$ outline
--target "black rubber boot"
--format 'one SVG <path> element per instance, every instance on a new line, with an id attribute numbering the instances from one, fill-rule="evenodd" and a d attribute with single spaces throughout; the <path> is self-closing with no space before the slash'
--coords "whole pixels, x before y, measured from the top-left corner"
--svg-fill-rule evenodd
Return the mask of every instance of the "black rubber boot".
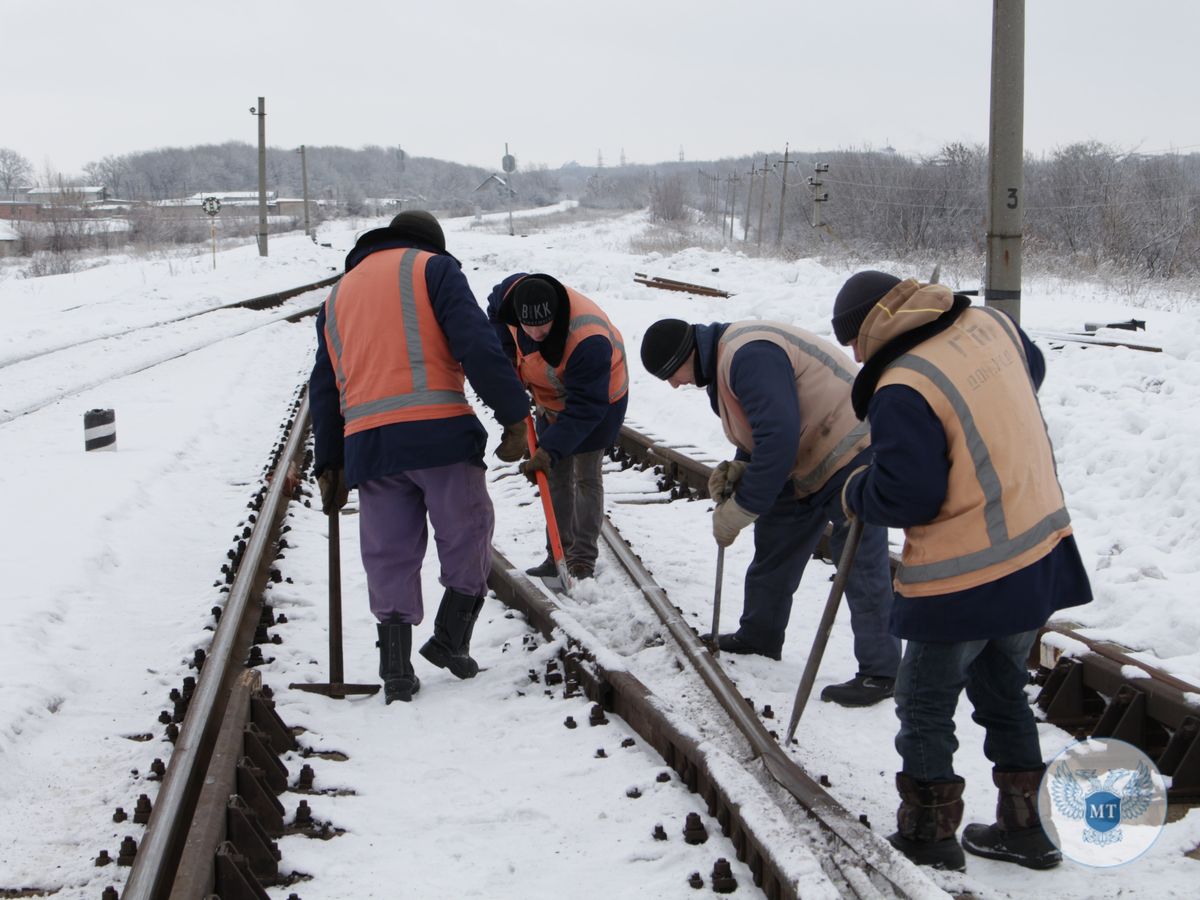
<path id="1" fill-rule="evenodd" d="M 894 678 L 858 674 L 848 682 L 825 687 L 820 694 L 821 701 L 832 702 L 845 707 L 864 707 L 876 704 L 894 695 Z"/>
<path id="2" fill-rule="evenodd" d="M 997 788 L 996 822 L 990 825 L 970 824 L 963 829 L 962 847 L 973 855 L 1015 863 L 1030 869 L 1049 869 L 1061 863 L 1061 852 L 1047 836 L 1041 824 L 1037 806 L 1038 790 L 1045 768 L 1035 770 L 1011 772 L 993 771 L 993 781 Z"/>
<path id="3" fill-rule="evenodd" d="M 552 556 L 548 555 L 543 562 L 534 567 L 525 570 L 525 574 L 535 577 L 546 578 L 558 576 L 558 571 L 556 563 Z"/>
<path id="4" fill-rule="evenodd" d="M 379 638 L 377 645 L 380 651 L 380 676 L 384 683 L 385 705 L 397 700 L 407 702 L 419 691 L 420 683 L 411 663 L 412 637 L 412 625 L 401 622 L 398 615 L 393 615 L 384 622 L 377 624 Z"/>
<path id="5" fill-rule="evenodd" d="M 483 596 L 471 596 L 448 588 L 443 595 L 435 620 L 433 636 L 418 651 L 430 662 L 440 668 L 448 668 L 452 674 L 461 679 L 473 678 L 479 671 L 478 663 L 469 656 L 470 642 L 475 622 L 483 605 Z"/>
<path id="6" fill-rule="evenodd" d="M 777 661 L 781 659 L 781 652 L 767 652 L 745 642 L 735 633 L 726 633 L 718 635 L 717 644 L 720 651 L 735 654 L 760 655 Z M 710 632 L 701 636 L 701 641 L 712 644 L 712 636 Z"/>
<path id="7" fill-rule="evenodd" d="M 905 773 L 897 773 L 896 786 L 901 798 L 901 804 L 897 812 L 898 831 L 887 837 L 888 841 L 914 863 L 940 869 L 963 871 L 966 866 L 963 850 L 955 836 L 964 811 L 962 795 L 966 782 L 961 778 L 946 782 L 920 782 Z"/>

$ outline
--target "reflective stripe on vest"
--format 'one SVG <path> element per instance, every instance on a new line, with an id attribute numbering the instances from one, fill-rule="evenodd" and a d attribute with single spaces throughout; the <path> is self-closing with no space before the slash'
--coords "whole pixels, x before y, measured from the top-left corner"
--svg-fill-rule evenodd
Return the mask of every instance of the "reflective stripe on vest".
<path id="1" fill-rule="evenodd" d="M 398 310 L 381 307 L 380 321 L 370 324 L 359 322 L 358 328 L 380 328 L 389 320 L 400 327 L 397 334 L 385 333 L 383 346 L 374 348 L 374 352 L 395 353 L 403 358 L 403 365 L 397 368 L 384 358 L 357 361 L 369 367 L 370 384 L 365 392 L 387 385 L 388 394 L 350 399 L 353 388 L 348 381 L 345 346 L 345 327 L 338 314 L 346 298 L 339 303 L 338 290 L 349 284 L 353 290 L 371 292 L 379 289 L 369 283 L 360 287 L 356 283 L 373 275 L 370 256 L 335 286 L 326 302 L 326 334 L 337 382 L 346 435 L 387 424 L 473 414 L 464 394 L 462 368 L 451 355 L 444 335 L 434 319 L 429 298 L 415 287 L 416 266 L 433 254 L 407 248 L 399 253 L 396 292 L 389 297 L 366 293 L 362 302 L 389 303 L 393 297 L 398 300 Z M 426 333 L 421 332 L 424 317 Z M 360 278 L 351 280 L 356 272 Z M 388 255 L 393 251 L 379 251 Z"/>
<path id="2" fill-rule="evenodd" d="M 1025 442 L 1025 452 L 1049 457 L 1051 471 L 1033 478 L 1044 481 L 1047 494 L 1051 484 L 1057 489 L 1057 497 L 1049 504 L 1039 503 L 1046 511 L 1020 532 L 1014 535 L 1005 509 L 1004 483 L 972 407 L 952 378 L 931 360 L 911 352 L 893 362 L 888 371 L 904 370 L 919 374 L 943 396 L 962 433 L 962 440 L 982 503 L 982 522 L 988 546 L 921 564 L 903 563 L 898 567 L 895 582 L 898 591 L 915 596 L 957 591 L 988 582 L 1036 560 L 1040 555 L 1013 566 L 1013 562 L 1050 541 L 1044 552 L 1049 552 L 1065 532 L 1069 534 L 1070 520 L 1053 473 L 1053 454 L 1046 435 L 1044 448 L 1032 434 Z M 917 541 L 933 556 L 939 547 L 970 532 L 970 518 L 978 505 L 963 505 L 970 497 L 965 497 L 947 497 L 942 510 L 954 504 L 965 510 L 952 516 L 940 516 L 931 523 L 909 530 L 910 541 Z M 1005 337 L 1015 345 L 1027 379 L 1030 371 L 1019 338 L 994 310 L 978 309 L 993 318 Z M 956 459 L 948 430 L 947 437 L 951 465 L 968 465 L 966 460 Z M 896 371 L 898 378 L 888 381 L 916 388 L 918 384 Z M 1031 431 L 1015 421 L 1012 425 L 1024 433 Z M 1037 506 L 1029 509 L 1037 515 Z M 1003 377 L 998 370 L 993 377 Z M 996 567 L 992 574 L 984 571 Z"/>
<path id="3" fill-rule="evenodd" d="M 787 354 L 795 375 L 795 387 L 801 420 L 801 437 L 791 475 L 796 495 L 803 498 L 818 491 L 835 472 L 869 444 L 870 423 L 856 419 L 850 404 L 850 395 L 855 373 L 844 355 L 823 344 L 818 337 L 802 330 L 765 323 L 738 322 L 730 325 L 720 339 L 717 372 L 719 411 L 727 437 L 744 452 L 753 453 L 752 431 L 741 405 L 729 386 L 733 357 L 744 345 L 756 341 L 764 341 L 780 347 Z M 834 433 L 841 435 L 830 444 L 826 435 Z M 828 430 L 822 434 L 821 423 L 828 425 Z M 800 374 L 807 368 L 806 378 Z"/>

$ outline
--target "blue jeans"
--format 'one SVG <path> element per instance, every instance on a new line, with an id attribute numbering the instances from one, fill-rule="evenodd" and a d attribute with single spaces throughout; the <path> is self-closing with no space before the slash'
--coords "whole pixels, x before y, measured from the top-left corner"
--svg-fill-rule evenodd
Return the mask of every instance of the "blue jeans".
<path id="1" fill-rule="evenodd" d="M 942 782 L 954 778 L 953 755 L 959 744 L 955 736 L 954 714 L 963 686 L 973 707 L 972 719 L 986 730 L 983 752 L 997 770 L 1028 771 L 1043 766 L 1036 724 L 1024 689 L 1028 682 L 1027 662 L 1037 629 L 999 638 L 949 643 L 908 641 L 899 672 L 895 693 L 900 729 L 894 743 L 903 760 L 903 772 L 922 782 Z"/>
<path id="2" fill-rule="evenodd" d="M 862 455 L 837 472 L 818 492 L 801 499 L 783 497 L 754 523 L 755 555 L 747 571 L 744 586 L 744 607 L 737 636 L 754 648 L 776 656 L 781 651 L 795 592 L 826 525 L 833 523 L 831 541 L 835 562 L 840 559 L 849 528 L 841 506 L 840 495 L 845 478 L 862 460 Z M 894 678 L 900 661 L 900 641 L 889 633 L 889 620 L 893 599 L 886 528 L 866 525 L 848 577 L 845 594 L 850 613 L 858 671 L 862 675 Z"/>

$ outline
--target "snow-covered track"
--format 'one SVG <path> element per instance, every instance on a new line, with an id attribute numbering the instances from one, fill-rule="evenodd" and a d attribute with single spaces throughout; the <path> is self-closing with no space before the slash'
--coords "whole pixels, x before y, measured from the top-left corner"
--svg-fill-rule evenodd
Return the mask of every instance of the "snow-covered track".
<path id="1" fill-rule="evenodd" d="M 0 370 L 15 364 L 28 362 L 46 355 L 83 347 L 134 333 L 177 323 L 224 310 L 239 309 L 261 310 L 275 307 L 296 296 L 330 286 L 339 279 L 338 275 L 307 284 L 238 301 L 193 311 L 183 315 L 118 329 L 79 341 L 71 341 L 40 347 L 35 351 L 22 356 L 6 359 L 0 358 Z"/>
<path id="2" fill-rule="evenodd" d="M 1200 715 L 1192 698 L 1200 695 L 1200 688 L 1130 655 L 1125 649 L 1114 644 L 1091 640 L 1066 626 L 1054 624 L 1043 628 L 1030 660 L 1035 682 L 1041 686 L 1036 702 L 1047 722 L 1073 733 L 1075 737 L 1113 737 L 1133 744 L 1153 759 L 1163 774 L 1173 777 L 1167 797 L 1172 804 L 1194 805 L 1200 802 Z M 674 448 L 626 426 L 622 428 L 614 458 L 623 464 L 636 463 L 656 470 L 660 490 L 669 491 L 672 499 L 705 499 L 711 467 L 686 455 L 686 448 Z M 816 553 L 824 559 L 831 559 L 827 533 Z M 894 553 L 891 560 L 893 571 L 899 560 Z"/>
<path id="3" fill-rule="evenodd" d="M 679 655 L 711 693 L 726 717 L 722 722 L 712 715 L 704 725 L 739 733 L 746 746 L 738 756 L 745 771 L 755 778 L 779 786 L 773 798 L 789 821 L 806 818 L 816 827 L 799 827 L 790 836 L 817 857 L 831 886 L 845 897 L 939 897 L 944 895 L 816 783 L 781 748 L 755 712 L 697 637 L 609 521 L 602 528 L 605 542 L 664 625 Z M 659 752 L 691 789 L 701 795 L 768 898 L 798 898 L 803 887 L 778 857 L 783 848 L 764 826 L 761 809 L 739 803 L 729 776 L 727 755 L 716 749 L 711 735 L 697 736 L 686 723 L 680 723 L 678 698 L 657 695 L 619 662 L 567 613 L 496 551 L 490 585 L 504 602 L 517 608 L 549 639 L 568 634 L 568 648 L 564 655 L 567 678 L 576 680 L 590 699 L 620 717 Z M 748 806 L 756 815 L 744 815 Z"/>
<path id="4" fill-rule="evenodd" d="M 286 478 L 272 478 L 261 487 L 250 504 L 253 527 L 231 555 L 229 591 L 207 654 L 196 659 L 200 672 L 174 739 L 174 747 L 127 884 L 120 896 L 127 900 L 153 900 L 205 896 L 224 881 L 219 893 L 228 900 L 259 896 L 250 889 L 233 890 L 251 868 L 272 867 L 276 857 L 268 838 L 282 833 L 283 813 L 274 796 L 286 787 L 286 772 L 275 756 L 295 747 L 294 737 L 273 713 L 269 694 L 263 691 L 258 673 L 252 669 L 257 643 L 266 639 L 262 591 L 269 578 L 288 501 Z M 308 413 L 306 397 L 298 402 L 267 472 L 283 472 L 298 464 L 304 452 Z M 242 799 L 236 804 L 229 799 L 234 793 Z"/>
<path id="5" fill-rule="evenodd" d="M 135 327 L 82 341 L 51 347 L 2 364 L 4 370 L 0 385 L 0 426 L 105 383 L 147 370 L 227 340 L 285 321 L 293 322 L 316 313 L 325 297 L 323 287 L 337 279 L 325 279 L 315 283 Z M 278 308 L 276 312 L 248 319 L 240 313 Z M 304 297 L 318 291 L 318 298 Z"/>

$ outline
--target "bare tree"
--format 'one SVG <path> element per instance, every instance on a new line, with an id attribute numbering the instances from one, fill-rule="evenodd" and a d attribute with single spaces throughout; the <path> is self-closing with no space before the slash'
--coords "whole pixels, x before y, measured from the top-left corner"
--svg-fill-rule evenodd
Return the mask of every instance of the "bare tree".
<path id="1" fill-rule="evenodd" d="M 126 158 L 109 155 L 96 162 L 90 162 L 84 166 L 84 173 L 91 183 L 105 187 L 109 196 L 116 198 L 121 196 L 120 188 L 128 173 L 129 167 Z"/>
<path id="2" fill-rule="evenodd" d="M 15 199 L 15 188 L 29 184 L 33 177 L 33 167 L 25 157 L 11 149 L 0 147 L 0 184 L 11 199 Z"/>

